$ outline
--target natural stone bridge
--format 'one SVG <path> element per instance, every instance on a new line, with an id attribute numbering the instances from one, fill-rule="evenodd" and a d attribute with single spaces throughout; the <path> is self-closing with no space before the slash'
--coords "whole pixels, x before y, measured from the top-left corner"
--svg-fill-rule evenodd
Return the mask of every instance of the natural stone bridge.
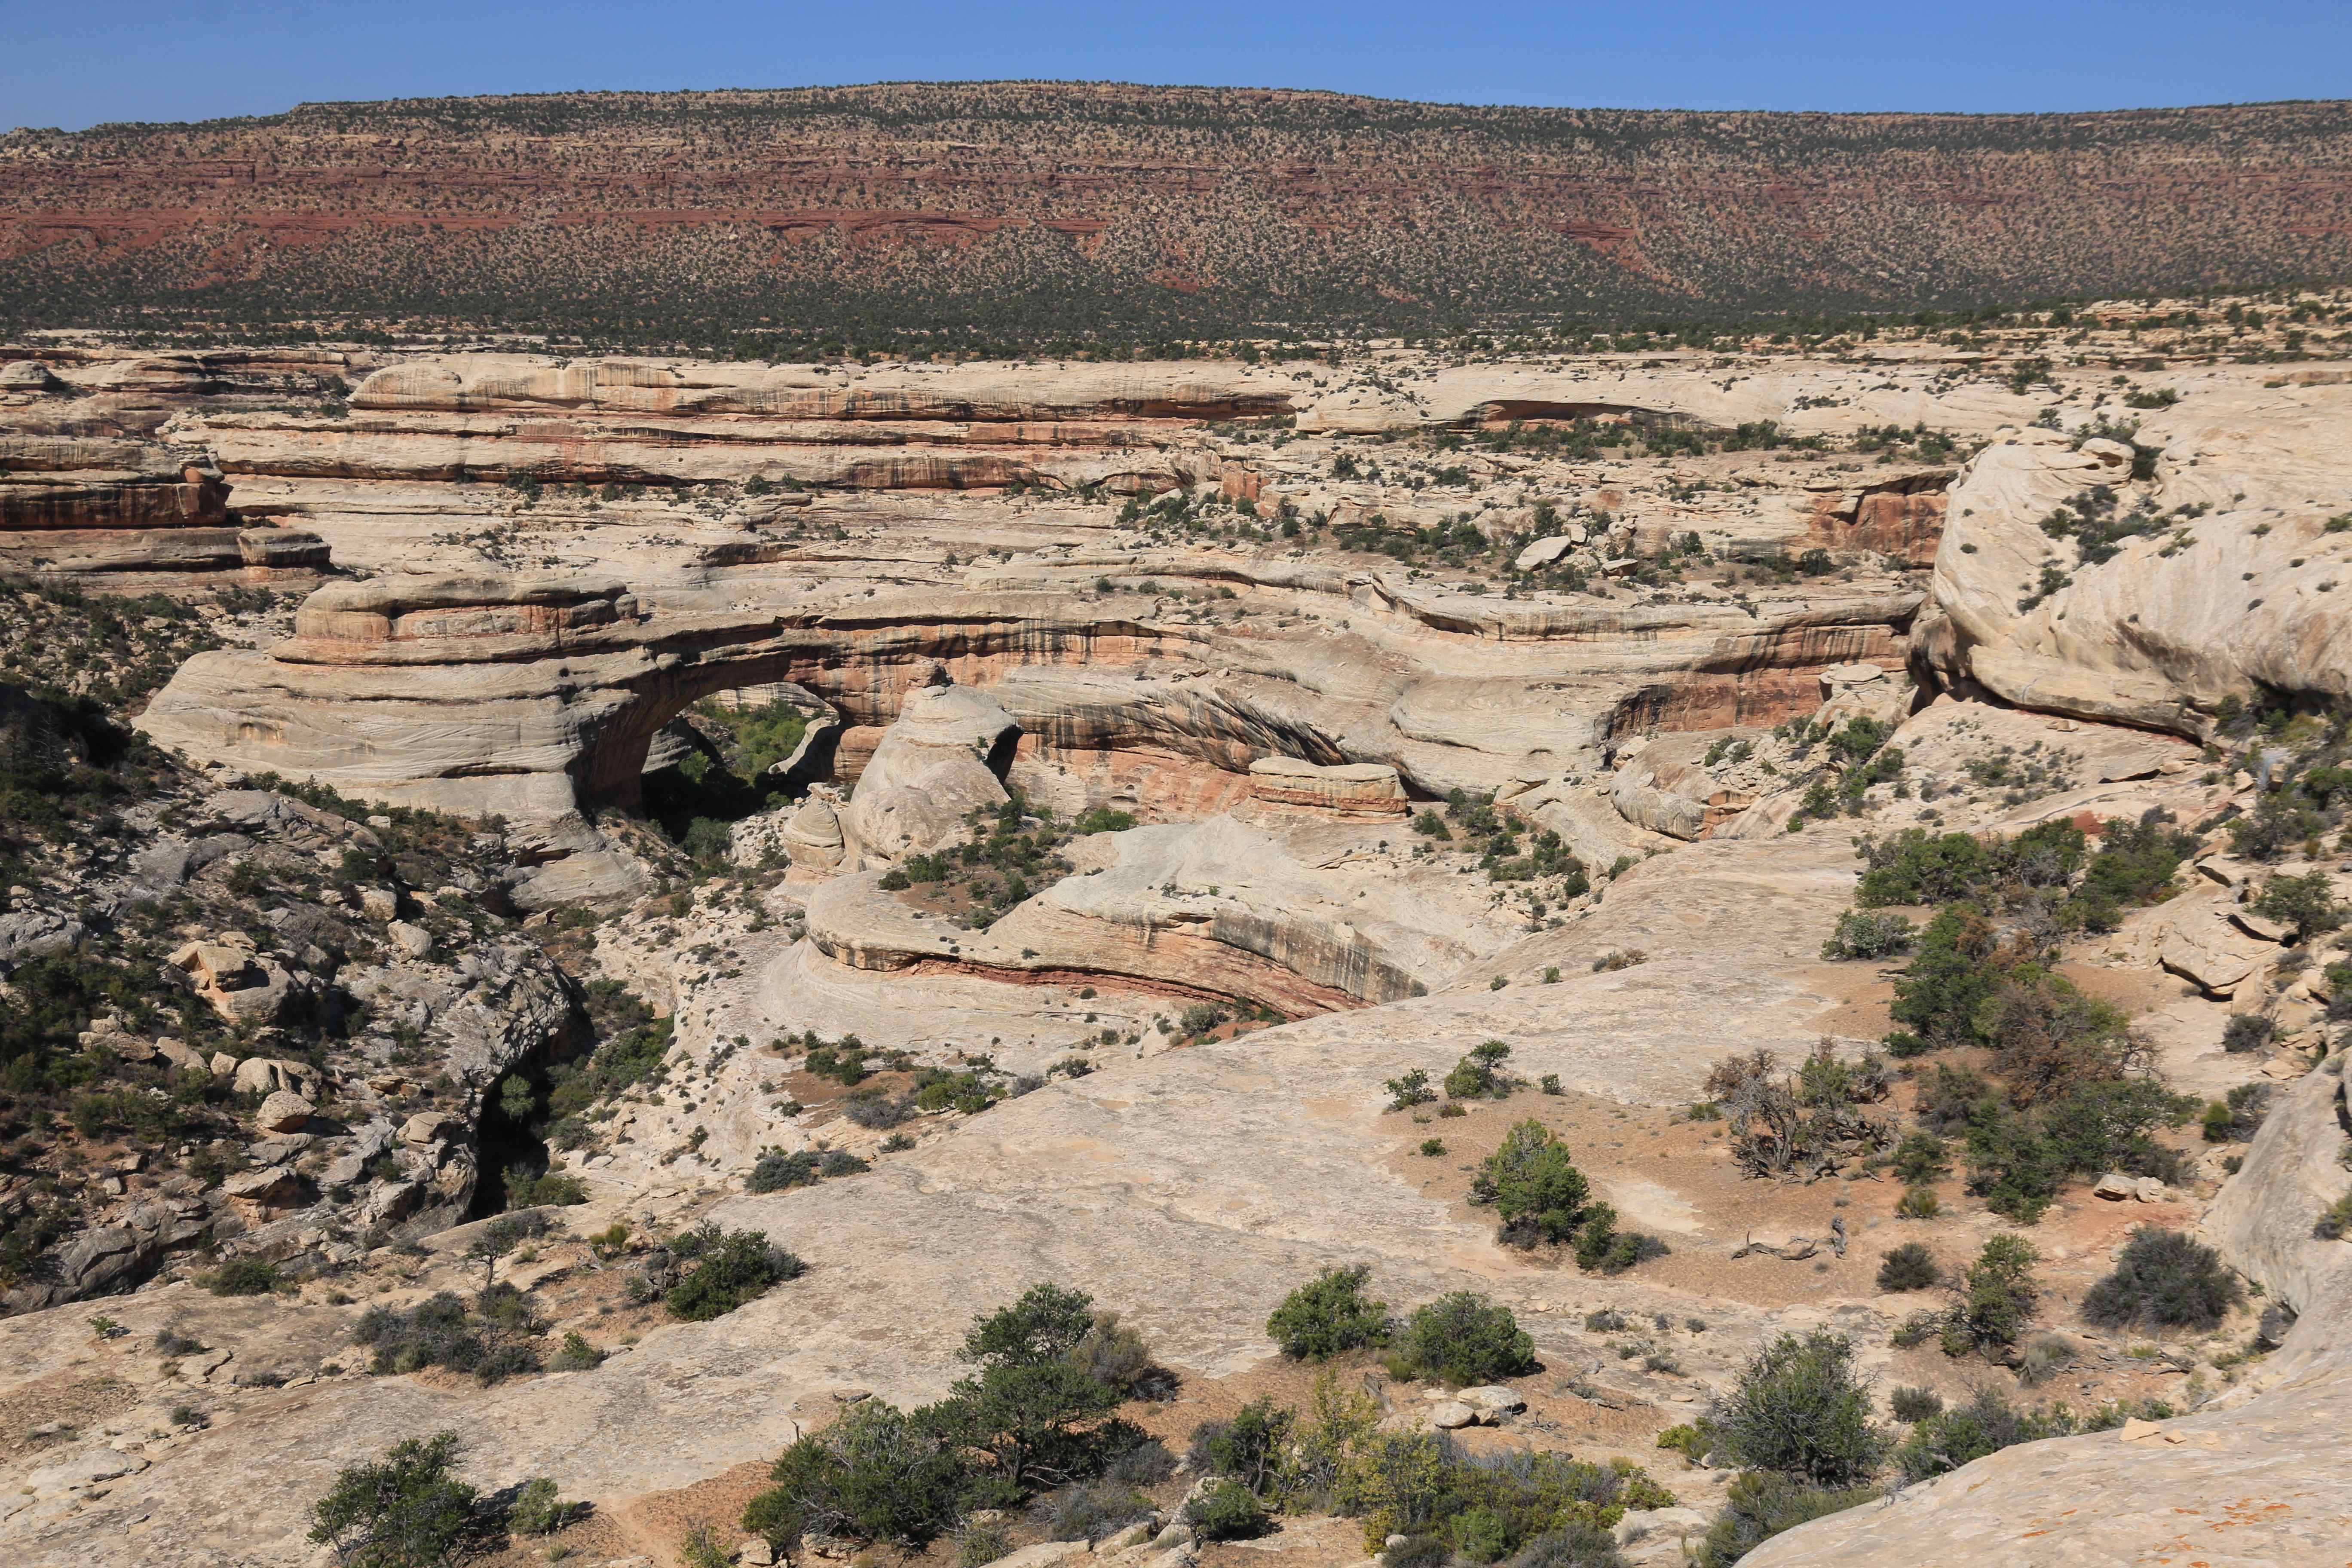
<path id="1" fill-rule="evenodd" d="M 1630 716 L 1671 729 L 1777 718 L 1817 705 L 1820 669 L 1859 658 L 1899 665 L 1913 595 L 1794 604 L 1762 617 L 1723 607 L 1638 611 L 1640 629 L 1530 622 L 1517 605 L 1443 604 L 1388 584 L 1327 585 L 1337 606 L 1383 624 L 1379 637 L 1319 626 L 1261 634 L 1099 605 L 1074 589 L 927 590 L 815 613 L 652 614 L 617 581 L 423 577 L 330 584 L 305 602 L 293 637 L 268 650 L 222 650 L 190 659 L 141 720 L 147 733 L 197 758 L 319 781 L 363 798 L 508 821 L 513 843 L 533 862 L 572 861 L 538 895 L 572 896 L 613 886 L 613 871 L 583 808 L 636 805 L 648 751 L 659 731 L 688 705 L 722 690 L 793 682 L 833 705 L 853 728 L 889 723 L 908 681 L 937 668 L 960 684 L 990 686 L 1019 725 L 1029 754 L 1146 752 L 1234 775 L 1267 756 L 1392 765 L 1417 794 L 1496 786 L 1606 743 Z M 1443 671 L 1423 657 L 1453 645 Z M 1297 585 L 1263 585 L 1295 604 Z"/>

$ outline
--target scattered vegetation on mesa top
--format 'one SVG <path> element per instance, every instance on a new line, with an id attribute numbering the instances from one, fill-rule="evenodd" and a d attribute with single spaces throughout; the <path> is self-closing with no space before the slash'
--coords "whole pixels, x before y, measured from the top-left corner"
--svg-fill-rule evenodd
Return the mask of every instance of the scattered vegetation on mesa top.
<path id="1" fill-rule="evenodd" d="M 809 354 L 1126 353 L 1213 341 L 1227 351 L 1292 333 L 1450 334 L 1477 351 L 1523 340 L 1544 346 L 1739 350 L 1757 335 L 1952 338 L 2021 320 L 2046 328 L 2097 324 L 2043 304 L 2027 317 L 1980 303 L 2198 287 L 2224 270 L 2259 286 L 2299 280 L 2314 267 L 2289 194 L 2232 189 L 2212 221 L 2150 228 L 2141 216 L 2189 148 L 2227 143 L 2250 166 L 2330 166 L 2345 139 L 2322 105 L 2281 103 L 2097 117 L 1895 118 L 1858 129 L 1797 115 L 1444 106 L 1331 94 L 1034 83 L 906 83 L 753 93 L 568 94 L 324 104 L 201 129 L 214 157 L 260 163 L 358 163 L 364 148 L 400 142 L 425 189 L 481 183 L 490 146 L 528 145 L 531 190 L 572 186 L 647 141 L 679 148 L 676 203 L 710 220 L 616 244 L 610 222 L 550 223 L 523 193 L 486 188 L 483 211 L 513 221 L 469 234 L 383 235 L 431 206 L 339 181 L 332 213 L 384 217 L 327 247 L 273 250 L 231 276 L 207 269 L 195 233 L 253 216 L 184 172 L 185 126 L 103 126 L 78 132 L 32 131 L 14 204 L 29 211 L 73 210 L 93 163 L 136 171 L 183 219 L 156 244 L 26 253 L 0 268 L 0 314 L 26 327 L 115 325 L 152 334 L 201 328 L 233 342 L 282 341 L 289 326 L 382 343 L 387 320 L 424 331 L 492 327 L 581 342 L 787 359 Z M 1758 195 L 1735 195 L 1706 235 L 1662 227 L 1643 237 L 1654 272 L 1557 239 L 1542 194 L 1563 184 L 1630 193 L 1668 168 L 1714 188 L 1759 191 L 1820 167 L 1892 155 L 1912 161 L 1928 188 L 1981 186 L 1994 171 L 2029 193 L 2022 232 L 1996 239 L 1924 227 L 1903 195 L 1859 190 L 1833 237 Z M 954 208 L 972 160 L 1008 169 L 1002 231 L 912 268 L 855 246 L 751 255 L 729 243 L 729 204 L 856 207 L 861 169 L 892 167 L 906 210 Z M 1469 222 L 1452 218 L 1446 171 L 1508 163 L 1529 173 Z M 1222 171 L 1217 201 L 1171 203 L 1129 172 L 1206 160 Z M 766 162 L 775 144 L 820 148 L 827 167 L 788 190 Z M 1377 187 L 1416 220 L 1368 236 L 1353 225 L 1363 192 Z M 1107 246 L 1089 250 L 1036 220 L 1076 217 L 1108 223 Z M 1841 279 L 1835 256 L 1865 252 L 1885 260 L 1885 276 Z M 1322 192 L 1301 194 L 1282 171 L 1312 163 L 1329 175 Z M 1076 155 L 1092 190 L 1044 190 Z M 942 153 L 943 127 L 973 153 Z M 1755 243 L 1724 247 L 1725 230 L 1756 235 Z M 2079 215 L 2071 231 L 2032 214 Z M 1202 282 L 1170 288 L 1170 268 Z"/>
<path id="2" fill-rule="evenodd" d="M 33 695 L 70 706 L 82 703 L 117 716 L 133 716 L 189 656 L 225 646 L 206 617 L 194 606 L 160 594 L 130 598 L 84 594 L 76 589 L 34 587 L 0 580 L 0 681 L 17 686 Z"/>
<path id="3" fill-rule="evenodd" d="M 981 930 L 1072 869 L 1057 850 L 1080 833 L 1114 830 L 1111 820 L 1093 814 L 1075 824 L 1058 824 L 1050 807 L 1032 807 L 1017 791 L 992 812 L 976 807 L 967 817 L 967 837 L 961 843 L 912 856 L 883 876 L 879 885 L 887 891 L 913 891 L 945 912 L 953 924 Z"/>

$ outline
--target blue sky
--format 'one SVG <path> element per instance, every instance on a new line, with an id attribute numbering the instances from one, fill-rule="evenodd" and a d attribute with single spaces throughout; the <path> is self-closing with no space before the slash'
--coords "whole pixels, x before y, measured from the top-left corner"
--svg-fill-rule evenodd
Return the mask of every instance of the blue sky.
<path id="1" fill-rule="evenodd" d="M 2352 0 L 2147 0 L 2137 5 L 1890 0 L 1873 5 L 1661 0 L 1559 4 L 1173 0 L 1154 4 L 939 4 L 918 0 L 856 0 L 826 5 L 577 0 L 564 5 L 445 0 L 0 0 L 0 124 L 81 128 L 102 121 L 194 119 L 280 110 L 301 100 L 548 90 L 793 86 L 882 80 L 1032 78 L 1320 88 L 1444 101 L 1587 106 L 2007 111 L 2352 97 Z"/>

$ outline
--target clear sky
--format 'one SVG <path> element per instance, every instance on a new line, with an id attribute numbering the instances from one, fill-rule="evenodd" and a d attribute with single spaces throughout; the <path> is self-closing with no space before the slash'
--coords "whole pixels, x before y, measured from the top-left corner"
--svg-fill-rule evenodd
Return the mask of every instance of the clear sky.
<path id="1" fill-rule="evenodd" d="M 909 79 L 1043 79 L 1317 88 L 1441 101 L 1581 106 L 2008 111 L 2352 97 L 2352 0 L 2142 0 L 2138 4 L 1998 0 L 1832 4 L 1769 0 L 1612 0 L 1612 4 L 1370 0 L 1163 0 L 1151 4 L 940 4 L 926 0 L 842 0 L 818 5 L 720 0 L 574 0 L 562 5 L 456 0 L 0 0 L 0 124 L 82 128 L 103 121 L 181 120 L 278 111 L 305 100 L 573 89 L 776 87 Z"/>

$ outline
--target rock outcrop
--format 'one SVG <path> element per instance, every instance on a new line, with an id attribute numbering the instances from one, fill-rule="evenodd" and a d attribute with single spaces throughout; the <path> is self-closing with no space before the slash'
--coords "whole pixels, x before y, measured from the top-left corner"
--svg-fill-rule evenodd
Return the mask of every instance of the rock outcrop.
<path id="1" fill-rule="evenodd" d="M 1399 820 L 1408 814 L 1409 805 L 1394 767 L 1375 763 L 1319 765 L 1285 755 L 1256 759 L 1249 766 L 1250 797 L 1258 807 L 1326 815 L 1347 819 Z"/>
<path id="2" fill-rule="evenodd" d="M 2291 700 L 2342 701 L 2352 689 L 2345 620 L 2352 585 L 2352 535 L 2329 520 L 2343 510 L 2342 427 L 2352 418 L 2352 387 L 2325 384 L 2273 395 L 2236 381 L 2220 381 L 2140 423 L 2129 445 L 2030 429 L 1995 445 L 1969 462 L 1951 494 L 1951 513 L 1937 559 L 1932 610 L 1918 628 L 1922 658 L 1938 680 L 2035 709 L 2207 736 L 2220 702 L 2265 690 Z"/>
<path id="3" fill-rule="evenodd" d="M 932 916 L 881 889 L 875 872 L 831 881 L 812 894 L 807 908 L 808 938 L 822 953 L 854 968 L 887 972 L 972 971 L 1033 983 L 1122 982 L 1161 994 L 1269 1008 L 1286 1016 L 1399 1000 L 1439 987 L 1512 938 L 1513 927 L 1489 913 L 1486 898 L 1448 873 L 1420 870 L 1375 843 L 1376 828 L 1298 819 L 1292 833 L 1218 816 L 1201 823 L 1145 827 L 1081 839 L 1086 872 L 1064 879 L 976 931 Z"/>
<path id="4" fill-rule="evenodd" d="M 130 593 L 203 585 L 308 588 L 329 569 L 329 548 L 317 535 L 295 529 L 242 526 L 228 509 L 229 487 L 208 452 L 128 439 L 10 433 L 11 411 L 0 406 L 0 573 L 27 579 Z"/>
<path id="5" fill-rule="evenodd" d="M 1003 784 L 1019 738 L 1019 727 L 994 697 L 978 689 L 951 685 L 937 668 L 922 683 L 905 692 L 898 716 L 860 774 L 838 826 L 850 851 L 873 860 L 891 860 L 940 847 L 963 837 L 971 813 L 993 810 L 1010 798 Z M 821 817 L 807 824 L 811 849 L 822 851 L 824 835 Z"/>

